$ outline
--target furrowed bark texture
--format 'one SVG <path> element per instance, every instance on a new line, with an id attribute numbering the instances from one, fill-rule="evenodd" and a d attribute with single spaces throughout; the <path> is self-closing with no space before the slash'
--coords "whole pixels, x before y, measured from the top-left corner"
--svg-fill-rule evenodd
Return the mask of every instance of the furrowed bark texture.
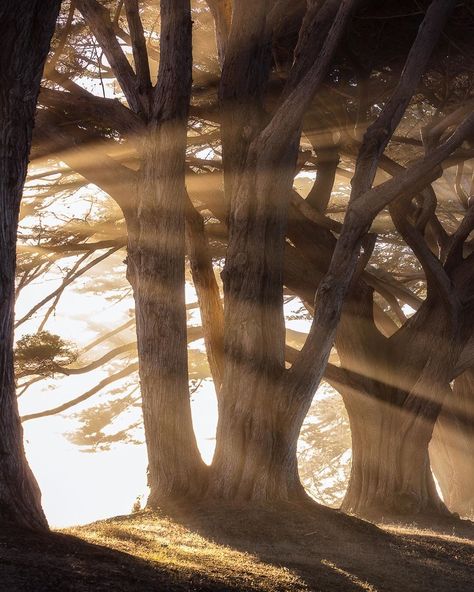
<path id="1" fill-rule="evenodd" d="M 217 396 L 220 399 L 224 368 L 223 342 L 224 330 L 224 323 L 223 308 L 219 288 L 214 273 L 207 235 L 205 231 L 203 218 L 195 209 L 188 198 L 186 209 L 186 225 L 187 251 L 194 285 L 198 299 L 207 357 Z"/>
<path id="2" fill-rule="evenodd" d="M 185 284 L 185 198 L 182 141 L 175 121 L 159 124 L 143 142 L 143 165 L 139 187 L 141 194 L 137 248 L 130 251 L 136 279 L 133 283 L 135 296 L 137 337 L 140 368 L 140 378 L 149 465 L 150 506 L 157 505 L 161 499 L 188 496 L 199 491 L 202 486 L 203 468 L 194 436 L 189 399 L 188 378 L 186 313 L 184 288 Z"/>
<path id="3" fill-rule="evenodd" d="M 60 5 L 58 0 L 33 1 L 19 0 L 14 1 L 5 0 L 0 7 L 0 381 L 0 522 L 8 522 L 35 529 L 47 529 L 47 523 L 41 507 L 40 491 L 26 460 L 23 445 L 23 434 L 18 413 L 15 387 L 13 349 L 13 332 L 15 289 L 15 269 L 17 230 L 20 204 L 27 167 L 36 105 L 42 72 Z"/>
<path id="4" fill-rule="evenodd" d="M 338 332 L 336 341 L 342 364 L 356 379 L 341 390 L 350 417 L 353 439 L 353 460 L 350 484 L 343 506 L 346 510 L 365 515 L 448 513 L 438 495 L 432 476 L 428 448 L 438 416 L 443 408 L 441 428 L 451 422 L 451 431 L 442 430 L 445 436 L 450 436 L 452 446 L 457 436 L 461 442 L 463 430 L 469 423 L 461 412 L 463 397 L 452 393 L 449 384 L 456 375 L 464 353 L 469 350 L 473 321 L 473 308 L 470 293 L 473 278 L 472 255 L 463 257 L 463 245 L 473 225 L 473 211 L 469 210 L 449 241 L 449 245 L 441 261 L 434 255 L 413 219 L 413 205 L 411 199 L 392 203 L 390 210 L 395 226 L 424 269 L 427 280 L 427 298 L 412 317 L 388 339 L 379 333 L 374 323 L 372 294 L 360 285 L 349 294 Z M 435 462 L 443 464 L 446 455 L 435 456 L 444 449 L 433 447 Z"/>
<path id="5" fill-rule="evenodd" d="M 342 508 L 346 511 L 373 518 L 394 515 L 441 513 L 448 513 L 437 493 L 431 471 L 428 449 L 436 419 L 448 390 L 449 376 L 461 347 L 458 325 L 453 326 L 443 307 L 425 303 L 410 326 L 392 341 L 382 336 L 374 326 L 371 290 L 367 289 L 365 294 L 358 288 L 358 294 L 350 294 L 338 331 L 336 342 L 342 366 L 351 372 L 353 379 L 339 387 L 349 416 L 352 436 L 352 465 L 349 485 Z"/>
<path id="6" fill-rule="evenodd" d="M 303 403 L 288 396 L 285 365 L 285 327 L 283 313 L 283 274 L 288 210 L 298 153 L 302 119 L 305 109 L 325 75 L 354 3 L 342 2 L 336 19 L 330 13 L 320 32 L 328 37 L 319 57 L 315 56 L 302 70 L 312 70 L 312 76 L 295 78 L 295 82 L 282 97 L 282 105 L 266 125 L 260 101 L 268 76 L 271 33 L 266 20 L 269 3 L 242 2 L 235 5 L 220 90 L 223 112 L 223 154 L 226 194 L 229 199 L 229 240 L 223 277 L 225 302 L 224 333 L 225 368 L 210 491 L 212 495 L 232 499 L 276 501 L 304 499 L 305 494 L 298 475 L 296 450 L 299 431 L 312 395 L 307 392 Z M 315 27 L 316 14 L 305 21 L 305 30 Z"/>
<path id="7" fill-rule="evenodd" d="M 142 145 L 139 187 L 137 260 L 135 293 L 138 346 L 143 407 L 149 463 L 150 506 L 156 506 L 164 498 L 178 498 L 199 493 L 203 486 L 204 465 L 199 454 L 193 430 L 189 397 L 187 357 L 187 337 L 185 299 L 185 212 L 187 197 L 185 183 L 185 159 L 187 116 L 191 86 L 192 51 L 191 46 L 191 20 L 189 2 L 184 1 L 172 2 L 161 2 L 162 35 L 166 34 L 166 42 L 162 40 L 160 69 L 153 110 Z"/>

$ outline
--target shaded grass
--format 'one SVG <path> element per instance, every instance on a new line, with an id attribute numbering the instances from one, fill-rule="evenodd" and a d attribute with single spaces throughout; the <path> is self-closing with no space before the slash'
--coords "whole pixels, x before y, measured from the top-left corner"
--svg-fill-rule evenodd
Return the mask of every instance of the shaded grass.
<path id="1" fill-rule="evenodd" d="M 276 508 L 196 505 L 192 508 L 175 507 L 159 512 L 145 512 L 98 522 L 57 533 L 42 535 L 13 531 L 0 531 L 0 590 L 7 592 L 82 591 L 202 591 L 226 590 L 295 591 L 438 591 L 451 590 L 472 592 L 474 579 L 474 531 L 471 525 L 445 525 L 438 531 L 395 525 L 376 526 L 319 506 L 304 508 L 286 505 Z"/>

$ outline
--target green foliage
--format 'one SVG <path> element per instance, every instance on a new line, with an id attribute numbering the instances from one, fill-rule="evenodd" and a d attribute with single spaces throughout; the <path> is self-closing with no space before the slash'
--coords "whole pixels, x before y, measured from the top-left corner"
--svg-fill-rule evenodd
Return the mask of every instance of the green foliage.
<path id="1" fill-rule="evenodd" d="M 41 331 L 34 334 L 27 334 L 17 341 L 15 356 L 17 375 L 23 376 L 28 375 L 37 375 L 48 376 L 54 374 L 58 366 L 66 366 L 76 361 L 78 354 L 77 350 L 73 344 L 63 339 L 59 336 L 46 331 Z"/>

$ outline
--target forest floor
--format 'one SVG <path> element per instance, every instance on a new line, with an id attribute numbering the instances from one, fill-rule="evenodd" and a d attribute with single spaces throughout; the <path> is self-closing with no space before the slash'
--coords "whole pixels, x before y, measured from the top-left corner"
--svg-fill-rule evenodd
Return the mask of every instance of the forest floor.
<path id="1" fill-rule="evenodd" d="M 131 592 L 226 591 L 336 591 L 431 592 L 442 591 L 471 592 L 474 588 L 474 525 L 446 521 L 430 531 L 409 525 L 373 525 L 325 508 L 315 508 L 310 511 L 287 507 L 271 510 L 255 507 L 251 509 L 195 507 L 192 512 L 175 509 L 166 513 L 142 512 L 48 534 L 36 534 L 10 530 L 0 530 L 0 591 L 5 592 Z"/>

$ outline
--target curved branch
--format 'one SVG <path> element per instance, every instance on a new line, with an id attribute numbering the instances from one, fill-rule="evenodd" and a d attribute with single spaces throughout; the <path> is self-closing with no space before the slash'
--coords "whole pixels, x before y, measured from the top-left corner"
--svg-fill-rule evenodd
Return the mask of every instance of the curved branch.
<path id="1" fill-rule="evenodd" d="M 406 243 L 411 249 L 420 263 L 426 275 L 428 295 L 440 295 L 449 307 L 456 306 L 456 300 L 454 296 L 451 281 L 444 268 L 440 260 L 436 257 L 428 246 L 421 232 L 407 220 L 411 203 L 411 199 L 408 200 L 397 200 L 390 204 L 389 210 L 396 228 Z"/>
<path id="2" fill-rule="evenodd" d="M 108 377 L 101 381 L 91 389 L 79 396 L 59 406 L 42 411 L 26 415 L 21 417 L 21 421 L 23 422 L 60 413 L 87 400 L 109 385 L 129 375 L 138 370 L 138 363 L 130 365 L 124 369 Z"/>
<path id="3" fill-rule="evenodd" d="M 83 374 L 98 368 L 118 356 L 124 353 L 133 352 L 137 350 L 136 341 L 120 346 L 111 350 L 101 357 L 88 365 L 78 368 L 72 368 L 61 366 L 58 364 L 54 364 L 53 372 L 63 374 L 67 376 Z"/>

